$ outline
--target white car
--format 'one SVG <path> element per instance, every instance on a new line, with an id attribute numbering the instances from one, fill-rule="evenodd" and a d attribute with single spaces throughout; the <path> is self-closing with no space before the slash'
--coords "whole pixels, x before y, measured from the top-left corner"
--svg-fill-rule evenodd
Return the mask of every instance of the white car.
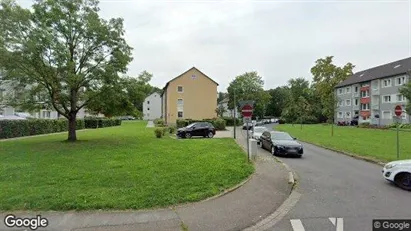
<path id="1" fill-rule="evenodd" d="M 258 142 L 260 138 L 260 137 L 264 131 L 268 131 L 269 130 L 265 127 L 260 126 L 256 126 L 255 128 L 254 126 L 254 130 L 255 131 L 251 132 L 251 136 L 252 138 L 257 140 Z"/>
<path id="2" fill-rule="evenodd" d="M 382 171 L 383 175 L 384 178 L 389 181 L 394 183 L 401 188 L 406 190 L 410 190 L 411 192 L 411 159 L 409 160 L 402 160 L 390 162 L 385 165 Z"/>

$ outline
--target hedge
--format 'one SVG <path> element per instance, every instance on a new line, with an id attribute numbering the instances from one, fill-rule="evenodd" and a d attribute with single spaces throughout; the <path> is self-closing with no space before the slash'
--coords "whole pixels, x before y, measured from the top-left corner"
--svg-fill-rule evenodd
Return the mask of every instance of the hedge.
<path id="1" fill-rule="evenodd" d="M 186 126 L 192 123 L 199 122 L 208 122 L 212 124 L 215 128 L 217 130 L 225 130 L 226 126 L 226 122 L 224 119 L 218 118 L 216 119 L 211 119 L 195 120 L 189 119 L 177 120 L 176 123 L 177 128 L 181 128 Z"/>
<path id="2" fill-rule="evenodd" d="M 100 118 L 96 118 L 90 117 L 84 119 L 85 123 L 85 128 L 100 128 L 116 126 L 120 126 L 123 120 L 119 119 Z"/>
<path id="3" fill-rule="evenodd" d="M 0 120 L 0 139 L 3 139 L 19 137 L 37 135 L 44 134 L 61 132 L 68 131 L 68 120 L 64 119 L 30 119 L 28 120 Z M 76 125 L 76 129 L 80 130 L 85 128 L 85 120 L 77 120 Z"/>
<path id="4" fill-rule="evenodd" d="M 227 126 L 234 126 L 234 123 L 235 119 L 231 117 L 223 117 L 224 121 L 225 119 L 226 125 Z M 243 121 L 242 120 L 237 118 L 236 123 L 237 126 L 241 126 L 243 123 Z"/>

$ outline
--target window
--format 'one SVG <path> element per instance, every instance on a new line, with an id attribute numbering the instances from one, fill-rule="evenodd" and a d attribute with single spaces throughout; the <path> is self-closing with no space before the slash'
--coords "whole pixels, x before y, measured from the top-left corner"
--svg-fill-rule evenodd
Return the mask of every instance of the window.
<path id="1" fill-rule="evenodd" d="M 148 112 L 150 109 L 151 108 L 147 108 Z"/>
<path id="2" fill-rule="evenodd" d="M 177 92 L 182 93 L 183 91 L 183 86 L 178 86 L 177 88 Z"/>
<path id="3" fill-rule="evenodd" d="M 150 101 L 147 101 L 147 104 L 150 104 Z"/>
<path id="4" fill-rule="evenodd" d="M 390 87 L 391 85 L 391 79 L 384 79 L 386 80 L 381 80 L 383 81 L 383 85 L 381 86 L 386 87 Z"/>
<path id="5" fill-rule="evenodd" d="M 400 77 L 396 78 L 396 84 L 394 85 L 399 86 L 405 84 L 405 76 Z"/>
<path id="6" fill-rule="evenodd" d="M 358 86 L 356 86 L 355 89 L 355 93 L 358 93 Z"/>
<path id="7" fill-rule="evenodd" d="M 387 96 L 383 96 L 383 101 L 384 103 L 388 103 L 391 102 L 391 96 L 389 95 L 385 95 Z"/>
<path id="8" fill-rule="evenodd" d="M 339 95 L 343 94 L 343 89 L 341 87 L 339 90 L 338 88 L 338 93 Z"/>
<path id="9" fill-rule="evenodd" d="M 4 114 L 4 112 L 1 108 L 0 110 L 0 115 L 3 116 Z"/>
<path id="10" fill-rule="evenodd" d="M 397 94 L 397 102 L 405 102 L 405 97 L 403 95 L 399 94 L 398 96 Z"/>
<path id="11" fill-rule="evenodd" d="M 343 112 L 338 112 L 337 118 L 338 117 L 339 118 L 343 118 Z"/>
<path id="12" fill-rule="evenodd" d="M 362 86 L 360 87 L 365 87 L 370 85 L 368 83 L 364 83 L 360 85 Z"/>
<path id="13" fill-rule="evenodd" d="M 361 110 L 369 110 L 370 109 L 370 105 L 368 104 L 361 104 Z"/>
<path id="14" fill-rule="evenodd" d="M 183 104 L 183 99 L 178 99 L 177 101 L 177 105 L 180 106 L 184 105 Z"/>
<path id="15" fill-rule="evenodd" d="M 357 106 L 359 105 L 359 99 L 355 99 L 354 101 L 354 105 Z"/>
<path id="16" fill-rule="evenodd" d="M 183 113 L 184 112 L 180 111 L 178 113 L 178 118 L 183 118 Z"/>
<path id="17" fill-rule="evenodd" d="M 341 99 L 338 104 L 338 106 L 344 106 L 344 103 Z"/>
<path id="18" fill-rule="evenodd" d="M 350 92 L 351 88 L 349 87 L 346 88 L 346 93 L 350 93 L 351 91 Z"/>
<path id="19" fill-rule="evenodd" d="M 385 119 L 391 119 L 392 118 L 391 113 L 391 111 L 383 111 L 383 113 L 382 118 Z"/>
<path id="20" fill-rule="evenodd" d="M 345 103 L 346 106 L 351 106 L 351 100 L 349 99 L 347 99 Z"/>
<path id="21" fill-rule="evenodd" d="M 366 98 L 364 97 L 369 97 L 369 90 L 365 90 L 367 91 L 362 91 L 361 93 L 361 97 Z"/>
<path id="22" fill-rule="evenodd" d="M 351 118 L 351 112 L 346 112 L 345 118 Z"/>

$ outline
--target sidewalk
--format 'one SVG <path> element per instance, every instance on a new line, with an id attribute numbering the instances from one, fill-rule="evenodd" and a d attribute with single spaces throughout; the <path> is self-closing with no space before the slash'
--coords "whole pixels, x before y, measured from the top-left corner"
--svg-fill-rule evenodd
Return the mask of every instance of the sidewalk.
<path id="1" fill-rule="evenodd" d="M 247 183 L 235 190 L 220 197 L 195 203 L 175 207 L 166 209 L 138 211 L 108 212 L 104 211 L 86 212 L 38 212 L 12 213 L 20 217 L 33 217 L 39 214 L 44 218 L 48 218 L 49 226 L 45 229 L 37 229 L 40 230 L 47 230 L 106 231 L 117 230 L 121 231 L 142 230 L 165 230 L 169 231 L 180 230 L 198 231 L 241 230 L 254 224 L 263 219 L 272 213 L 286 200 L 290 193 L 291 187 L 288 183 L 288 175 L 286 169 L 279 163 L 270 158 L 269 153 L 259 149 L 256 164 L 256 172 Z M 24 230 L 22 229 L 16 229 L 6 228 L 4 224 L 4 217 L 12 212 L 0 213 L 3 222 L 0 222 L 0 230 Z M 237 142 L 245 148 L 246 144 L 242 131 L 237 132 Z"/>

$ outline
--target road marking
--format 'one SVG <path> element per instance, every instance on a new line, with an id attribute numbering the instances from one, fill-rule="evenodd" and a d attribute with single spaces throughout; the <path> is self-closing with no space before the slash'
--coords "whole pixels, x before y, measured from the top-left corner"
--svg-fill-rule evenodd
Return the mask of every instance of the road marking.
<path id="1" fill-rule="evenodd" d="M 330 217 L 329 219 L 334 226 L 336 226 L 336 231 L 343 231 L 343 218 L 338 218 Z"/>
<path id="2" fill-rule="evenodd" d="M 291 221 L 290 219 L 291 225 L 294 231 L 305 231 L 305 230 L 300 219 L 292 219 Z"/>

